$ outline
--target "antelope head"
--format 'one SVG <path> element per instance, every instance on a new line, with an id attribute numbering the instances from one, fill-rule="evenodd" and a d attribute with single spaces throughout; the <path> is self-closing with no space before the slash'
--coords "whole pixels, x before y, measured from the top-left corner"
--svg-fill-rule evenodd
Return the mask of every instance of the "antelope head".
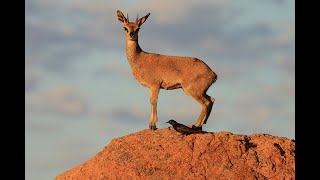
<path id="1" fill-rule="evenodd" d="M 146 21 L 150 14 L 149 12 L 146 16 L 145 16 L 139 19 L 137 15 L 137 17 L 135 22 L 129 22 L 129 18 L 128 13 L 126 18 L 121 11 L 117 10 L 117 16 L 119 21 L 122 22 L 124 29 L 126 33 L 126 38 L 133 41 L 137 41 L 138 39 L 138 33 L 141 25 Z"/>

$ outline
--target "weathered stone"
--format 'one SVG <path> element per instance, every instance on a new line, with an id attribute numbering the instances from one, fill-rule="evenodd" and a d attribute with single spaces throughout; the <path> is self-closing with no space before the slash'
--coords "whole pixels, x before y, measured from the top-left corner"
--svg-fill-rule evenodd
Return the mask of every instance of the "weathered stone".
<path id="1" fill-rule="evenodd" d="M 222 132 L 202 134 L 182 135 L 171 129 L 165 128 L 154 131 L 150 130 L 145 130 L 114 139 L 96 155 L 87 161 L 57 176 L 55 180 L 63 180 L 68 179 L 83 180 L 92 179 L 96 180 L 109 179 L 148 179 L 152 180 L 169 179 L 231 179 L 244 179 L 248 180 L 255 179 L 295 179 L 295 141 L 284 137 L 278 137 L 266 134 L 239 135 L 228 132 Z"/>

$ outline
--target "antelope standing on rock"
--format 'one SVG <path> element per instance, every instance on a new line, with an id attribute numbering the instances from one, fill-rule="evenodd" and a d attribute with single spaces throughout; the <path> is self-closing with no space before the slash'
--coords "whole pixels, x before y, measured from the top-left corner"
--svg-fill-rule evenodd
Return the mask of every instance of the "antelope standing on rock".
<path id="1" fill-rule="evenodd" d="M 150 13 L 139 19 L 137 18 L 135 22 L 129 22 L 129 17 L 126 18 L 121 11 L 117 10 L 117 15 L 118 19 L 122 24 L 126 33 L 126 50 L 127 58 L 133 73 L 134 78 L 142 85 L 150 89 L 151 116 L 149 122 L 149 128 L 152 130 L 156 130 L 157 114 L 157 102 L 160 89 L 170 90 L 175 89 L 182 88 L 186 94 L 191 96 L 201 105 L 202 109 L 197 121 L 195 123 L 193 127 L 201 129 L 203 124 L 205 124 L 210 114 L 215 99 L 206 94 L 209 87 L 217 80 L 217 76 L 206 63 L 194 57 L 189 57 L 169 56 L 145 52 L 140 47 L 138 41 L 138 33 L 141 26 L 147 19 L 149 17 Z"/>

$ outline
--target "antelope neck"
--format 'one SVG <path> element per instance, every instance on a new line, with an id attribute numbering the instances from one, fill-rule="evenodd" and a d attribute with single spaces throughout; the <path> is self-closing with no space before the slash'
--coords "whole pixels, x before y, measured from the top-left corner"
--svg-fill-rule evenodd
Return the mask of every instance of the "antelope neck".
<path id="1" fill-rule="evenodd" d="M 137 39 L 136 41 L 129 40 L 127 38 L 126 43 L 126 52 L 128 60 L 130 64 L 135 62 L 139 56 L 143 51 L 140 47 Z"/>

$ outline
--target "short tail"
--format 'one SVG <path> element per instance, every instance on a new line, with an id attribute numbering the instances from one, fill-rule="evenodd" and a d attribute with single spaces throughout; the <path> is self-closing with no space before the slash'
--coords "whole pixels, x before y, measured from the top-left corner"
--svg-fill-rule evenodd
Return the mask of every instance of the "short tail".
<path id="1" fill-rule="evenodd" d="M 216 81 L 218 78 L 217 74 L 215 73 L 214 72 L 215 77 L 213 81 L 213 83 L 216 82 Z"/>

